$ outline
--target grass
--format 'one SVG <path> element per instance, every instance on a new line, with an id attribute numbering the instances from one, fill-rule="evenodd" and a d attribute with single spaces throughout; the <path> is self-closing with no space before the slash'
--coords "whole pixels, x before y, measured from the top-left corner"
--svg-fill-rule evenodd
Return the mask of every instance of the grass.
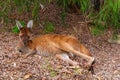
<path id="1" fill-rule="evenodd" d="M 93 20 L 96 28 L 92 30 L 93 33 L 98 34 L 100 32 L 104 31 L 104 29 L 111 27 L 114 29 L 115 33 L 119 30 L 120 26 L 119 27 L 120 23 L 120 7 L 119 3 L 120 5 L 120 0 L 115 0 L 117 1 L 112 0 L 108 0 L 104 1 L 103 7 L 102 5 L 100 10 L 97 14 L 93 14 L 93 12 L 91 17 L 95 17 Z"/>
<path id="2" fill-rule="evenodd" d="M 65 11 L 64 10 L 61 14 L 62 24 L 65 25 L 66 25 L 65 19 L 66 21 L 66 15 L 67 15 Z"/>
<path id="3" fill-rule="evenodd" d="M 16 24 L 14 27 L 13 25 L 12 32 L 15 33 L 19 33 L 19 30 Z M 20 22 L 23 27 L 25 26 L 25 22 L 21 21 Z"/>
<path id="4" fill-rule="evenodd" d="M 66 11 L 72 7 L 77 10 L 79 10 L 79 9 L 83 12 L 84 12 L 88 9 L 90 1 L 88 0 L 57 0 L 57 3 L 64 8 L 65 12 Z"/>
<path id="5" fill-rule="evenodd" d="M 102 33 L 103 33 L 105 29 L 104 28 L 92 26 L 91 28 L 90 26 L 90 30 L 92 34 L 92 35 L 97 36 Z"/>
<path id="6" fill-rule="evenodd" d="M 52 22 L 50 22 L 46 21 L 44 24 L 43 32 L 44 31 L 46 33 L 48 33 L 53 32 L 55 28 Z"/>
<path id="7" fill-rule="evenodd" d="M 16 16 L 15 19 L 16 17 L 17 19 L 17 15 L 15 14 L 23 15 L 23 13 L 30 14 L 31 14 L 31 17 L 29 16 L 28 18 L 32 19 L 31 18 L 33 19 L 37 21 L 39 20 L 39 19 L 38 15 L 39 17 L 40 4 L 38 3 L 42 3 L 43 0 L 30 0 L 32 1 L 26 0 L 6 0 L 8 1 L 1 0 L 0 3 L 0 10 L 1 8 L 0 15 L 0 20 L 3 20 L 4 24 L 8 25 L 7 24 L 15 21 L 12 20 L 15 20 L 11 18 L 12 13 L 16 15 L 13 16 Z"/>
<path id="8" fill-rule="evenodd" d="M 74 9 L 83 13 L 84 16 L 92 14 L 92 16 L 90 16 L 90 20 L 92 19 L 94 24 L 96 25 L 94 26 L 98 28 L 92 28 L 91 31 L 93 34 L 97 35 L 102 32 L 107 28 L 112 27 L 115 31 L 116 32 L 118 33 L 118 31 L 120 27 L 119 24 L 120 26 L 120 0 L 105 0 L 103 5 L 101 7 L 99 12 L 96 12 L 95 15 L 91 6 L 93 5 L 90 2 L 90 0 L 56 0 L 59 5 L 62 6 L 63 10 L 60 16 L 61 16 L 62 23 L 65 24 L 67 23 L 65 21 L 67 13 L 66 15 L 68 9 L 72 10 Z M 30 0 L 9 0 L 5 1 L 4 0 L 0 1 L 0 21 L 7 25 L 10 25 L 8 24 L 14 22 L 15 18 L 17 18 L 17 14 L 21 15 L 20 16 L 24 14 L 22 13 L 30 14 L 30 16 L 28 16 L 28 19 L 33 19 L 35 21 L 39 21 L 40 17 L 39 16 L 40 4 L 38 3 L 42 3 L 43 5 L 49 3 L 53 1 L 54 0 L 34 0 L 28 1 Z M 45 33 L 49 33 L 54 31 L 54 26 L 52 22 L 45 22 L 45 28 L 43 29 Z M 13 27 L 12 32 L 18 32 L 17 29 L 18 28 L 14 28 Z M 16 13 L 14 18 L 11 18 L 11 13 Z M 102 24 L 103 22 L 104 24 L 104 25 Z M 102 27 L 103 29 L 101 29 Z"/>

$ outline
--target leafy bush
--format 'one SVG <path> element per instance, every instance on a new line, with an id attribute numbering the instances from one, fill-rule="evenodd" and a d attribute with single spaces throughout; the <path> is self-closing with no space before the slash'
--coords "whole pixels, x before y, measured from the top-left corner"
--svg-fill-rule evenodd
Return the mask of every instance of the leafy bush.
<path id="1" fill-rule="evenodd" d="M 2 0 L 0 2 L 0 20 L 4 22 L 8 22 L 8 15 L 11 11 L 12 9 L 10 3 L 12 2 L 9 0 L 6 1 Z"/>
<path id="2" fill-rule="evenodd" d="M 45 22 L 44 27 L 43 29 L 45 33 L 49 33 L 54 31 L 54 27 L 53 23 L 49 22 Z"/>
<path id="3" fill-rule="evenodd" d="M 62 24 L 66 25 L 66 21 L 65 23 L 66 17 L 66 12 L 64 10 L 61 14 Z"/>
<path id="4" fill-rule="evenodd" d="M 46 1 L 49 1 L 47 0 L 1 0 L 0 3 L 0 11 L 1 9 L 0 14 L 0 20 L 1 20 L 5 21 L 3 22 L 7 24 L 9 22 L 10 24 L 11 20 L 14 20 L 12 19 L 11 19 L 11 15 L 15 16 L 19 15 L 17 14 L 22 15 L 25 13 L 26 14 L 30 14 L 31 13 L 32 14 L 31 17 L 29 15 L 29 17 L 35 19 L 33 20 L 38 20 L 38 17 L 39 13 L 38 15 L 40 8 L 40 3 L 42 3 Z M 18 17 L 14 17 L 16 18 Z"/>
<path id="5" fill-rule="evenodd" d="M 66 10 L 71 7 L 74 7 L 74 9 L 78 8 L 79 9 L 83 12 L 85 12 L 88 8 L 90 6 L 89 3 L 90 5 L 90 0 L 57 0 L 58 4 L 60 5 Z"/>
<path id="6" fill-rule="evenodd" d="M 104 29 L 104 27 L 100 27 L 92 26 L 90 29 L 91 33 L 95 36 L 99 35 L 99 34 L 103 33 Z"/>
<path id="7" fill-rule="evenodd" d="M 12 32 L 15 33 L 19 33 L 19 30 L 16 24 L 14 27 L 13 25 Z M 23 27 L 25 26 L 25 22 L 21 21 L 20 22 Z"/>
<path id="8" fill-rule="evenodd" d="M 73 12 L 80 13 L 80 12 L 84 13 L 89 9 L 90 5 L 90 0 L 57 0 L 58 5 L 62 6 L 63 8 L 63 10 L 61 14 L 61 19 L 63 24 L 66 25 L 65 18 L 66 20 L 66 14 L 67 16 L 66 12 Z"/>
<path id="9" fill-rule="evenodd" d="M 119 24 L 120 26 L 120 0 L 104 0 L 104 3 L 99 12 L 94 14 L 93 10 L 91 9 L 91 5 L 92 6 L 90 2 L 92 0 L 56 0 L 58 4 L 62 6 L 63 8 L 63 12 L 62 10 L 61 16 L 63 24 L 65 24 L 66 13 L 65 11 L 69 9 L 71 10 L 75 10 L 74 9 L 82 11 L 84 13 L 86 13 L 86 11 L 91 15 L 90 13 L 92 13 L 92 15 L 90 19 L 93 19 L 93 22 L 98 29 L 93 30 L 93 32 L 97 33 L 95 32 L 98 30 L 103 30 L 108 27 L 111 26 L 113 27 L 116 32 L 120 27 Z M 20 13 L 27 13 L 25 14 L 31 13 L 31 16 L 28 17 L 31 18 L 35 20 L 38 20 L 39 18 L 40 3 L 44 4 L 46 3 L 48 3 L 55 0 L 1 0 L 0 3 L 0 21 L 5 23 L 7 24 L 11 22 L 16 19 L 16 15 L 17 14 L 24 15 Z M 53 27 L 49 28 L 51 27 L 44 29 L 48 31 L 48 32 L 53 30 L 54 29 Z M 14 19 L 10 19 L 12 13 L 15 17 Z M 50 25 L 52 24 L 47 23 Z M 13 13 L 17 13 L 15 14 Z"/>
<path id="10" fill-rule="evenodd" d="M 119 29 L 120 28 L 119 24 L 120 26 L 120 7 L 119 3 L 120 5 L 120 0 L 105 0 L 104 4 L 99 13 L 97 14 L 99 15 L 95 15 L 96 17 L 94 20 L 95 25 L 98 27 L 106 27 L 106 28 L 110 26 L 114 28 L 115 29 Z"/>

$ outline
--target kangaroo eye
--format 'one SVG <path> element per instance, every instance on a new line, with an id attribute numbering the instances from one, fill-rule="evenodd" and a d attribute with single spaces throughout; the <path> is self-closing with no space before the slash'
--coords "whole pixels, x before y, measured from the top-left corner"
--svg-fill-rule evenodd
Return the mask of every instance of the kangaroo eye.
<path id="1" fill-rule="evenodd" d="M 21 38 L 23 38 L 23 36 L 18 36 Z"/>
<path id="2" fill-rule="evenodd" d="M 28 36 L 28 40 L 30 37 L 31 36 Z"/>
<path id="3" fill-rule="evenodd" d="M 18 51 L 21 52 L 23 51 L 19 49 Z"/>
<path id="4" fill-rule="evenodd" d="M 27 42 L 25 40 L 24 45 L 27 45 Z"/>

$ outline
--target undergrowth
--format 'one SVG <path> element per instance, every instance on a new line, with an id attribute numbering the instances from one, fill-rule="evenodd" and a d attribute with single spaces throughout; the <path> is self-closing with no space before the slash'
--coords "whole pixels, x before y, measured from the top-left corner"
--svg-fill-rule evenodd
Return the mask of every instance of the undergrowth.
<path id="1" fill-rule="evenodd" d="M 13 25 L 12 32 L 15 33 L 19 33 L 19 30 L 16 24 L 14 27 Z M 20 22 L 23 27 L 25 27 L 25 22 L 21 21 Z"/>
<path id="2" fill-rule="evenodd" d="M 41 7 L 40 4 L 43 4 L 48 2 L 49 1 L 51 0 L 1 0 L 0 3 L 0 11 L 1 9 L 0 14 L 0 21 L 4 22 L 5 25 L 6 23 L 6 25 L 11 22 L 13 22 L 11 21 L 15 22 L 15 19 L 16 18 L 17 19 L 18 18 L 17 15 L 21 15 L 21 16 L 26 14 L 30 14 L 32 15 L 28 16 L 29 19 L 33 19 L 37 21 L 39 20 L 39 11 Z M 15 17 L 14 19 L 13 17 L 14 17 Z"/>
<path id="3" fill-rule="evenodd" d="M 63 24 L 66 24 L 65 20 L 66 18 L 67 13 L 65 12 L 69 11 L 78 12 L 76 13 L 82 12 L 84 16 L 89 15 L 91 21 L 92 19 L 95 26 L 92 29 L 91 27 L 91 32 L 96 35 L 97 34 L 101 33 L 101 31 L 103 31 L 111 26 L 114 30 L 116 34 L 120 27 L 119 24 L 120 26 L 120 0 L 106 0 L 103 2 L 105 3 L 101 5 L 100 8 L 99 12 L 94 12 L 92 8 L 92 5 L 90 0 L 56 0 L 57 4 L 63 7 L 63 10 L 61 14 L 61 19 Z M 25 13 L 30 13 L 30 16 L 28 18 L 32 19 L 36 22 L 37 21 L 39 21 L 39 11 L 41 7 L 40 4 L 44 4 L 49 3 L 55 0 L 6 0 L 8 1 L 1 0 L 0 3 L 0 22 L 6 24 L 6 25 L 10 23 L 15 22 L 15 19 L 17 19 L 17 14 L 22 15 Z M 48 28 L 43 30 L 49 30 L 47 31 L 45 32 L 53 31 L 52 27 L 51 30 Z M 52 25 L 48 23 L 51 27 Z M 13 16 L 10 15 L 14 14 L 13 15 Z M 11 18 L 14 17 L 16 18 Z"/>
<path id="4" fill-rule="evenodd" d="M 96 34 L 97 31 L 98 33 L 105 30 L 106 29 L 110 27 L 113 28 L 115 35 L 117 33 L 118 34 L 117 30 L 118 31 L 120 27 L 119 24 L 120 26 L 120 7 L 119 3 L 120 5 L 120 0 L 114 0 L 116 1 L 112 0 L 105 0 L 103 6 L 102 5 L 100 11 L 96 14 L 95 14 L 90 17 L 94 17 L 93 22 L 94 23 L 96 28 L 98 29 L 94 31 L 96 32 L 93 32 L 93 34 Z"/>
<path id="5" fill-rule="evenodd" d="M 43 29 L 44 33 L 48 33 L 53 32 L 55 28 L 53 23 L 51 22 L 46 21 L 45 23 L 44 21 L 44 28 Z"/>
<path id="6" fill-rule="evenodd" d="M 57 0 L 57 3 L 63 7 L 66 11 L 71 8 L 74 8 L 78 13 L 80 9 L 83 13 L 84 12 L 88 9 L 90 1 L 91 0 Z"/>

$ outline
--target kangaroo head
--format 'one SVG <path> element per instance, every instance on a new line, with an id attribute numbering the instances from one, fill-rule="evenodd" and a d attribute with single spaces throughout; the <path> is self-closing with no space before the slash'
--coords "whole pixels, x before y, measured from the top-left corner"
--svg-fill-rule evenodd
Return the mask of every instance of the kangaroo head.
<path id="1" fill-rule="evenodd" d="M 32 28 L 33 24 L 33 20 L 31 20 L 27 23 L 27 27 L 23 27 L 19 21 L 16 21 L 16 24 L 20 32 L 19 33 L 19 37 L 20 41 L 18 47 L 18 51 L 21 52 L 25 52 L 24 49 L 25 51 L 27 47 L 29 42 L 30 42 L 30 28 Z"/>

